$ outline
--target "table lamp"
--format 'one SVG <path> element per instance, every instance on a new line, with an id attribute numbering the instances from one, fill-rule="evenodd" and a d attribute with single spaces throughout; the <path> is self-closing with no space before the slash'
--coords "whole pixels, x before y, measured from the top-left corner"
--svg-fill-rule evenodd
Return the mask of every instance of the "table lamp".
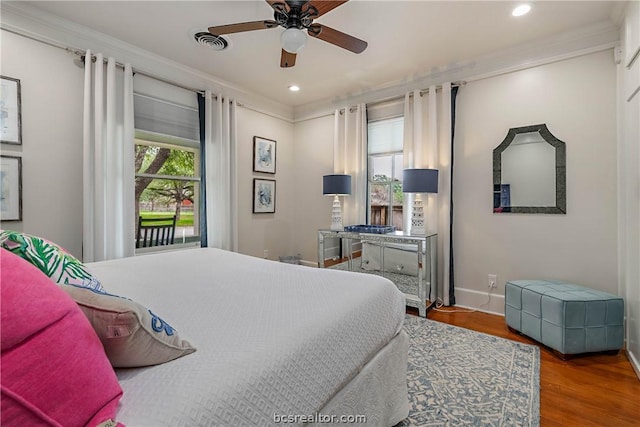
<path id="1" fill-rule="evenodd" d="M 438 170 L 434 169 L 405 169 L 403 172 L 403 193 L 415 193 L 416 195 L 413 202 L 410 233 L 416 235 L 422 235 L 426 234 L 423 203 L 420 197 L 421 193 L 438 193 Z"/>
<path id="2" fill-rule="evenodd" d="M 351 194 L 351 176 L 342 174 L 332 174 L 323 176 L 323 195 L 333 195 L 334 199 L 332 209 L 332 217 L 331 230 L 337 230 L 342 231 L 343 229 L 341 208 L 339 198 L 340 195 L 347 195 Z"/>

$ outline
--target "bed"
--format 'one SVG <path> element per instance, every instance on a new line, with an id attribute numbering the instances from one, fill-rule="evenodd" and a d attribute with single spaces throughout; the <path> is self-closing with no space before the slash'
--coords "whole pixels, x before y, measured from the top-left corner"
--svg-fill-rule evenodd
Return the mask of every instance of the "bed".
<path id="1" fill-rule="evenodd" d="M 116 369 L 117 378 L 124 392 L 116 419 L 128 426 L 187 426 L 222 425 L 245 426 L 286 424 L 301 425 L 340 424 L 360 416 L 361 425 L 392 426 L 408 416 L 406 376 L 408 341 L 402 326 L 405 313 L 405 297 L 390 281 L 382 277 L 281 263 L 211 248 L 194 249 L 150 254 L 129 258 L 86 264 L 87 268 L 109 292 L 131 298 L 158 313 L 197 348 L 195 352 L 163 364 L 142 368 Z"/>

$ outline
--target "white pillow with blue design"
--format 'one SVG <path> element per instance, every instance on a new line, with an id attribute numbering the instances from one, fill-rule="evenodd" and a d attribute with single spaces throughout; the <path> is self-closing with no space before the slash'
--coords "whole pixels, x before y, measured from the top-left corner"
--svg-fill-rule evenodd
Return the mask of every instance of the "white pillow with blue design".
<path id="1" fill-rule="evenodd" d="M 130 299 L 106 293 L 98 290 L 71 285 L 62 287 L 76 302 L 89 320 L 104 346 L 106 354 L 113 367 L 119 368 L 138 367 L 161 364 L 191 353 L 197 350 L 188 341 L 181 338 L 173 327 L 150 310 Z"/>
<path id="2" fill-rule="evenodd" d="M 70 284 L 94 289 L 103 290 L 102 285 L 85 267 L 79 260 L 56 244 L 43 238 L 16 231 L 6 230 L 0 230 L 0 247 L 10 251 L 27 261 L 39 269 L 57 284 Z"/>

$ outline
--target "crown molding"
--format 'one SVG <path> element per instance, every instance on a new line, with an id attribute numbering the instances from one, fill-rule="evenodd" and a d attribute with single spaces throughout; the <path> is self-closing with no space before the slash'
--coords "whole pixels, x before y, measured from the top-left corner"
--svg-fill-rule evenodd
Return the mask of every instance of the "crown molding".
<path id="1" fill-rule="evenodd" d="M 325 115 L 345 106 L 361 103 L 369 103 L 404 96 L 405 93 L 415 90 L 425 89 L 432 85 L 439 85 L 446 82 L 478 80 L 572 58 L 613 48 L 619 43 L 620 33 L 619 27 L 609 20 L 573 31 L 560 34 L 533 42 L 502 50 L 470 60 L 449 64 L 418 76 L 395 81 L 358 93 L 351 93 L 341 97 L 337 97 L 297 106 L 294 110 L 294 123 Z"/>
<path id="2" fill-rule="evenodd" d="M 293 118 L 293 108 L 249 91 L 207 73 L 202 72 L 89 28 L 47 13 L 28 4 L 17 2 L 8 3 L 1 2 L 0 28 L 37 40 L 71 51 L 86 51 L 87 49 L 117 58 L 118 62 L 130 63 L 135 70 L 189 87 L 199 88 L 211 91 L 270 112 L 276 117 L 291 122 Z"/>

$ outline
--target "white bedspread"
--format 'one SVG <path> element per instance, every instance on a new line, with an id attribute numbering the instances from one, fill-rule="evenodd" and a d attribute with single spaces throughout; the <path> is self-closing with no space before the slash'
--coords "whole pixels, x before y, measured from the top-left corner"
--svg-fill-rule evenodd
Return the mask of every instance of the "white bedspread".
<path id="1" fill-rule="evenodd" d="M 131 298 L 151 309 L 174 327 L 198 349 L 195 353 L 155 367 L 117 370 L 117 374 L 124 391 L 117 419 L 129 426 L 182 426 L 205 425 L 240 426 L 274 425 L 274 415 L 312 414 L 324 405 L 384 346 L 401 330 L 405 308 L 404 295 L 388 280 L 377 276 L 314 268 L 275 262 L 210 248 L 198 248 L 88 264 L 88 268 L 100 280 L 107 291 Z"/>

